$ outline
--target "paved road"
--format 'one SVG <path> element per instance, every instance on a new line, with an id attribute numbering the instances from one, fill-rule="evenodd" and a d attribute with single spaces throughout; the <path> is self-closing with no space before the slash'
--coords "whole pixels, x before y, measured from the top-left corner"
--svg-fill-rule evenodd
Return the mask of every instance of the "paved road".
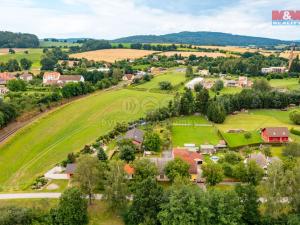
<path id="1" fill-rule="evenodd" d="M 0 200 L 15 199 L 51 199 L 58 199 L 61 195 L 61 193 L 16 193 L 12 194 L 0 194 Z M 102 199 L 102 195 L 101 194 L 97 194 L 95 197 L 95 199 L 100 200 Z"/>

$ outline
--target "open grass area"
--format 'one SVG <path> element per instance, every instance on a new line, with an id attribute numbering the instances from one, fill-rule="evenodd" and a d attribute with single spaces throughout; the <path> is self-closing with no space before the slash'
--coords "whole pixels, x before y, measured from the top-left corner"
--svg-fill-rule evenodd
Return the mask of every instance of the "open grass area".
<path id="1" fill-rule="evenodd" d="M 250 110 L 249 113 L 241 113 L 237 115 L 229 115 L 223 124 L 218 124 L 216 125 L 228 143 L 230 147 L 235 147 L 243 145 L 247 145 L 262 142 L 257 131 L 265 127 L 288 127 L 289 129 L 293 127 L 300 129 L 300 126 L 292 123 L 289 119 L 289 114 L 292 109 L 288 111 L 284 111 L 272 109 L 263 109 L 261 110 Z M 252 138 L 248 139 L 245 138 L 243 133 L 239 134 L 230 134 L 226 131 L 230 129 L 242 129 L 246 131 L 250 131 L 252 134 Z M 295 141 L 300 142 L 300 137 L 292 134 L 289 136 Z"/>
<path id="2" fill-rule="evenodd" d="M 89 225 L 122 225 L 124 224 L 122 220 L 119 215 L 113 213 L 108 209 L 107 204 L 103 201 L 94 201 L 93 205 L 88 207 L 89 221 Z M 21 199 L 17 200 L 0 200 L 0 207 L 9 206 L 18 206 L 22 207 L 33 208 L 41 210 L 44 212 L 49 212 L 50 209 L 56 207 L 58 203 L 58 199 Z"/>
<path id="3" fill-rule="evenodd" d="M 40 47 L 44 47 L 42 48 L 49 47 L 64 47 L 79 46 L 82 44 L 78 43 L 65 42 L 61 42 L 45 41 L 40 41 Z"/>
<path id="4" fill-rule="evenodd" d="M 219 142 L 220 138 L 215 127 L 208 121 L 204 117 L 198 116 L 189 116 L 187 117 L 182 117 L 176 118 L 172 120 L 172 138 L 173 146 L 176 147 L 184 146 L 184 144 L 194 144 L 198 145 L 203 144 L 216 144 Z"/>
<path id="5" fill-rule="evenodd" d="M 251 137 L 247 139 L 244 135 L 245 133 L 246 132 L 240 133 L 230 133 L 222 132 L 222 135 L 228 146 L 233 148 L 236 147 L 244 146 L 249 145 L 262 143 L 263 141 L 261 138 L 259 131 L 255 130 L 257 131 L 246 131 L 250 133 L 251 133 Z"/>
<path id="6" fill-rule="evenodd" d="M 11 59 L 15 59 L 19 61 L 23 58 L 26 58 L 32 61 L 33 62 L 32 67 L 32 69 L 39 69 L 41 65 L 40 66 L 40 61 L 43 53 L 42 50 L 43 49 L 35 48 L 37 49 L 34 48 L 30 49 L 26 49 L 18 51 L 14 54 L 6 54 L 0 55 L 0 62 L 6 62 Z M 28 51 L 28 54 L 25 54 L 25 51 Z"/>
<path id="7" fill-rule="evenodd" d="M 70 103 L 42 117 L 19 131 L 14 135 L 5 143 L 0 146 L 0 186 L 4 191 L 24 189 L 39 175 L 41 175 L 58 163 L 65 159 L 68 153 L 78 151 L 84 147 L 84 145 L 92 142 L 98 137 L 111 130 L 117 122 L 129 121 L 140 118 L 144 113 L 150 109 L 159 107 L 166 104 L 171 99 L 170 95 L 146 92 L 139 92 L 132 90 L 125 90 L 123 89 L 98 92 Z"/>
<path id="8" fill-rule="evenodd" d="M 156 76 L 149 82 L 136 86 L 136 88 L 141 89 L 154 90 L 158 90 L 159 88 L 159 83 L 163 81 L 167 81 L 171 83 L 172 85 L 173 86 L 180 85 L 181 82 L 185 82 L 186 78 L 185 77 L 185 73 L 181 72 L 176 72 L 172 70 L 167 72 Z"/>
<path id="9" fill-rule="evenodd" d="M 279 88 L 286 89 L 284 88 L 291 90 L 300 90 L 300 84 L 298 83 L 299 79 L 297 78 L 290 78 L 286 79 L 273 79 L 269 81 L 270 85 L 275 88 Z"/>

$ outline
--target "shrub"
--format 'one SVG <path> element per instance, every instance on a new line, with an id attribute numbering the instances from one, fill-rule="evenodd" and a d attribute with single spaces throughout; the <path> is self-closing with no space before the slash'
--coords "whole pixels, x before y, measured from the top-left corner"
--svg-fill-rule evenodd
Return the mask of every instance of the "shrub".
<path id="1" fill-rule="evenodd" d="M 246 139 L 250 139 L 252 136 L 253 135 L 249 132 L 248 132 L 244 133 L 245 140 Z"/>
<path id="2" fill-rule="evenodd" d="M 295 124 L 300 125 L 300 111 L 296 110 L 292 111 L 289 115 L 290 120 Z"/>

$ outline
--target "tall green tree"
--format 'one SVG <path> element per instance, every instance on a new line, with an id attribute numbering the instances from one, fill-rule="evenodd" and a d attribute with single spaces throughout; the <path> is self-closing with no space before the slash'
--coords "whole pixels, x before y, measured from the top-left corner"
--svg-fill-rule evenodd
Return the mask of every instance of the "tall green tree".
<path id="1" fill-rule="evenodd" d="M 144 180 L 140 182 L 136 182 L 134 186 L 133 196 L 133 200 L 131 205 L 126 215 L 126 224 L 131 225 L 149 224 L 154 225 L 159 224 L 158 220 L 157 215 L 160 211 L 160 206 L 163 201 L 163 191 L 162 187 L 157 184 L 155 178 L 148 177 Z"/>
<path id="2" fill-rule="evenodd" d="M 155 178 L 155 177 L 158 173 L 157 166 L 148 159 L 144 158 L 144 159 L 135 160 L 133 164 L 133 166 L 135 170 L 135 175 L 134 173 L 135 179 L 135 180 L 139 181 L 144 180 L 150 177 L 151 178 Z"/>
<path id="3" fill-rule="evenodd" d="M 132 161 L 134 161 L 135 157 L 135 154 L 136 150 L 134 146 L 133 145 L 125 144 L 120 146 L 119 147 L 119 158 L 122 160 L 126 161 L 128 163 Z"/>
<path id="4" fill-rule="evenodd" d="M 193 71 L 193 67 L 190 65 L 188 65 L 186 69 L 186 77 L 193 77 L 194 76 Z"/>
<path id="5" fill-rule="evenodd" d="M 99 188 L 103 188 L 104 176 L 105 168 L 105 164 L 100 162 L 97 158 L 90 156 L 86 155 L 88 156 L 84 156 L 78 160 L 77 167 L 74 174 L 74 182 L 78 184 L 78 186 L 82 192 L 83 193 L 89 196 L 89 200 L 90 204 L 92 203 L 92 199 L 95 193 Z"/>
<path id="6" fill-rule="evenodd" d="M 101 147 L 100 146 L 97 152 L 97 156 L 100 161 L 107 161 L 108 158 L 103 148 Z"/>
<path id="7" fill-rule="evenodd" d="M 10 91 L 25 91 L 26 89 L 26 85 L 25 81 L 18 79 L 12 79 L 14 80 L 10 80 L 7 82 L 7 86 Z"/>
<path id="8" fill-rule="evenodd" d="M 189 115 L 193 113 L 194 111 L 194 97 L 192 91 L 190 89 L 186 89 L 184 93 L 181 97 L 180 102 L 180 113 L 183 115 Z"/>
<path id="9" fill-rule="evenodd" d="M 22 58 L 20 61 L 21 68 L 24 70 L 29 70 L 30 69 L 32 65 L 32 61 L 26 58 Z"/>
<path id="10" fill-rule="evenodd" d="M 203 165 L 202 167 L 203 171 L 203 175 L 206 179 L 206 181 L 209 185 L 214 186 L 223 180 L 224 176 L 223 170 L 221 165 L 214 163 L 209 163 L 211 164 Z"/>
<path id="11" fill-rule="evenodd" d="M 172 181 L 176 180 L 174 179 L 179 177 L 182 178 L 190 178 L 189 169 L 189 164 L 184 161 L 183 160 L 179 158 L 175 158 L 175 159 L 169 162 L 168 163 L 165 168 L 165 172 L 167 177 Z"/>
<path id="12" fill-rule="evenodd" d="M 208 105 L 209 97 L 209 93 L 207 89 L 204 89 L 200 90 L 200 91 L 196 93 L 195 104 L 195 111 L 198 112 L 203 113 L 201 114 L 206 114 Z"/>
<path id="13" fill-rule="evenodd" d="M 110 209 L 121 212 L 126 208 L 128 200 L 127 197 L 128 193 L 128 186 L 126 176 L 124 170 L 124 163 L 121 161 L 111 161 L 109 167 L 109 169 L 106 174 L 106 179 L 104 197 L 108 203 Z"/>
<path id="14" fill-rule="evenodd" d="M 86 201 L 85 197 L 78 189 L 74 188 L 70 188 L 63 192 L 62 196 L 60 198 L 57 210 L 55 210 L 55 214 L 57 214 L 52 218 L 54 219 L 53 224 L 64 225 L 83 225 L 88 224 L 87 199 Z"/>
<path id="15" fill-rule="evenodd" d="M 242 215 L 242 219 L 245 224 L 251 225 L 255 225 L 260 224 L 259 200 L 259 197 L 257 192 L 255 186 L 251 185 L 238 185 L 234 188 L 239 198 L 240 203 L 244 206 L 243 214 Z"/>
<path id="16" fill-rule="evenodd" d="M 245 164 L 242 162 L 237 165 L 234 170 L 235 177 L 239 179 L 243 182 L 246 182 L 253 185 L 258 185 L 259 183 L 262 179 L 264 175 L 264 171 L 255 161 L 251 160 L 246 164 Z"/>
<path id="17" fill-rule="evenodd" d="M 146 151 L 156 151 L 156 152 L 160 150 L 161 146 L 161 141 L 160 137 L 157 133 L 151 132 L 147 132 L 145 135 L 143 143 L 143 146 Z"/>

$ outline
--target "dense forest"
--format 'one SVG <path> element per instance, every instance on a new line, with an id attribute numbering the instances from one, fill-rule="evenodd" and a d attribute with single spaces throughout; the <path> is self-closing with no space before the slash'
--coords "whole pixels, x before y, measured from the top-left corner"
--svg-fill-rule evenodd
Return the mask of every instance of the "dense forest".
<path id="1" fill-rule="evenodd" d="M 178 44 L 185 43 L 183 44 L 205 45 L 221 45 L 244 46 L 252 45 L 261 46 L 272 46 L 282 44 L 290 44 L 292 42 L 275 39 L 256 37 L 237 35 L 230 34 L 217 32 L 182 32 L 178 33 L 175 33 L 163 35 L 141 35 L 126 37 L 114 40 L 114 42 L 125 43 L 174 43 Z"/>
<path id="2" fill-rule="evenodd" d="M 0 31 L 0 48 L 35 48 L 39 46 L 39 40 L 37 36 L 32 34 L 18 33 L 9 32 L 5 31 Z"/>

